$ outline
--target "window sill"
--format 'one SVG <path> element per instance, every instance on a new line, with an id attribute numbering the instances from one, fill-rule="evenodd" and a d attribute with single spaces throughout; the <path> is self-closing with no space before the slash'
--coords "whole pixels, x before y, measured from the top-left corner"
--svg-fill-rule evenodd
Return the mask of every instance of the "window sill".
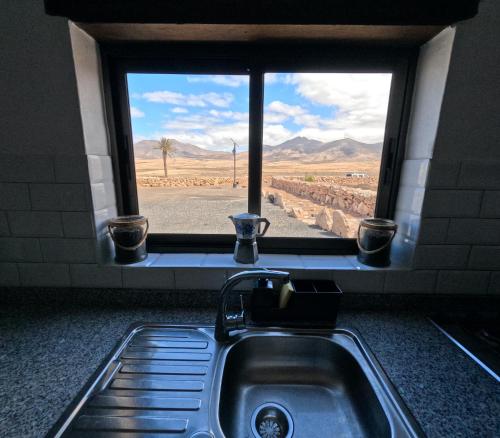
<path id="1" fill-rule="evenodd" d="M 295 271 L 350 271 L 354 270 L 365 271 L 405 270 L 410 268 L 395 263 L 385 268 L 372 267 L 361 264 L 354 255 L 343 256 L 339 255 L 300 255 L 278 254 L 261 254 L 256 264 L 243 264 L 235 262 L 232 254 L 180 253 L 170 253 L 166 254 L 150 253 L 147 259 L 138 263 L 122 266 L 126 268 L 187 268 L 239 270 L 260 268 L 277 269 L 287 269 Z"/>

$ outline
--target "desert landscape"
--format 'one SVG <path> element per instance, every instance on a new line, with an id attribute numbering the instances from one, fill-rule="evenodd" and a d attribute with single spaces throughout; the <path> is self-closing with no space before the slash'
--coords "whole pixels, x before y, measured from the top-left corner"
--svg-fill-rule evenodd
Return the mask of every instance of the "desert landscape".
<path id="1" fill-rule="evenodd" d="M 268 236 L 325 237 L 355 237 L 360 218 L 372 216 L 374 211 L 382 143 L 368 144 L 347 138 L 325 143 L 303 137 L 296 137 L 275 146 L 264 146 L 263 161 L 262 215 L 272 221 Z M 159 142 L 154 140 L 144 140 L 134 144 L 134 150 L 140 212 L 149 218 L 152 232 L 183 233 L 234 233 L 231 222 L 227 219 L 228 215 L 247 211 L 248 151 L 236 152 L 236 187 L 233 187 L 234 157 L 232 152 L 208 150 L 197 146 L 170 139 L 171 151 L 166 161 L 168 173 L 166 178 Z"/>

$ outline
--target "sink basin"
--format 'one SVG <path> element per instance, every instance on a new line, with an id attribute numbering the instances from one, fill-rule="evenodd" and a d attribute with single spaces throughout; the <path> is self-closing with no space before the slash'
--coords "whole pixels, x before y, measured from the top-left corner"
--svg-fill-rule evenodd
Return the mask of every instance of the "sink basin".
<path id="1" fill-rule="evenodd" d="M 416 428 L 412 427 L 393 403 L 393 393 L 380 376 L 379 371 L 355 335 L 346 331 L 337 330 L 325 336 L 287 333 L 248 334 L 229 347 L 223 359 L 218 416 L 221 429 L 226 437 L 256 438 L 293 437 L 297 438 L 354 437 L 366 437 L 417 436 Z"/>

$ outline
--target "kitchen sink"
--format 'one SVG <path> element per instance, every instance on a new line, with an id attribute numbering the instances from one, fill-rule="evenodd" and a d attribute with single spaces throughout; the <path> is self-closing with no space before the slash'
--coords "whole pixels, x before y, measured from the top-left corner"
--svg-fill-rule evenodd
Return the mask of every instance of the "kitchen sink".
<path id="1" fill-rule="evenodd" d="M 394 402 L 394 395 L 378 367 L 353 333 L 341 330 L 335 330 L 329 333 L 320 334 L 284 332 L 249 333 L 229 347 L 222 358 L 220 392 L 217 415 L 224 435 L 228 437 L 269 438 L 308 437 L 370 437 L 415 436 L 420 435 L 414 423 L 407 418 Z"/>
<path id="2" fill-rule="evenodd" d="M 48 435 L 59 437 L 123 437 L 250 438 L 417 437 L 423 434 L 373 356 L 354 332 L 341 329 L 331 330 L 251 328 L 232 335 L 228 343 L 215 342 L 213 327 L 147 324 L 134 327 L 83 391 Z"/>

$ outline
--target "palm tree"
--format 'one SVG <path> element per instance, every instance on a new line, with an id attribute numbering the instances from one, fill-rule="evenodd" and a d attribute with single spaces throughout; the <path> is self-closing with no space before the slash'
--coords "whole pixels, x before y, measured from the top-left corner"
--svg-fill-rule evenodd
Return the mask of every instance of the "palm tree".
<path id="1" fill-rule="evenodd" d="M 162 137 L 159 142 L 160 143 L 156 146 L 152 146 L 156 149 L 160 149 L 162 152 L 163 163 L 164 171 L 164 177 L 168 177 L 167 163 L 167 159 L 168 157 L 172 157 L 175 150 L 173 146 L 173 141 L 164 137 Z"/>

